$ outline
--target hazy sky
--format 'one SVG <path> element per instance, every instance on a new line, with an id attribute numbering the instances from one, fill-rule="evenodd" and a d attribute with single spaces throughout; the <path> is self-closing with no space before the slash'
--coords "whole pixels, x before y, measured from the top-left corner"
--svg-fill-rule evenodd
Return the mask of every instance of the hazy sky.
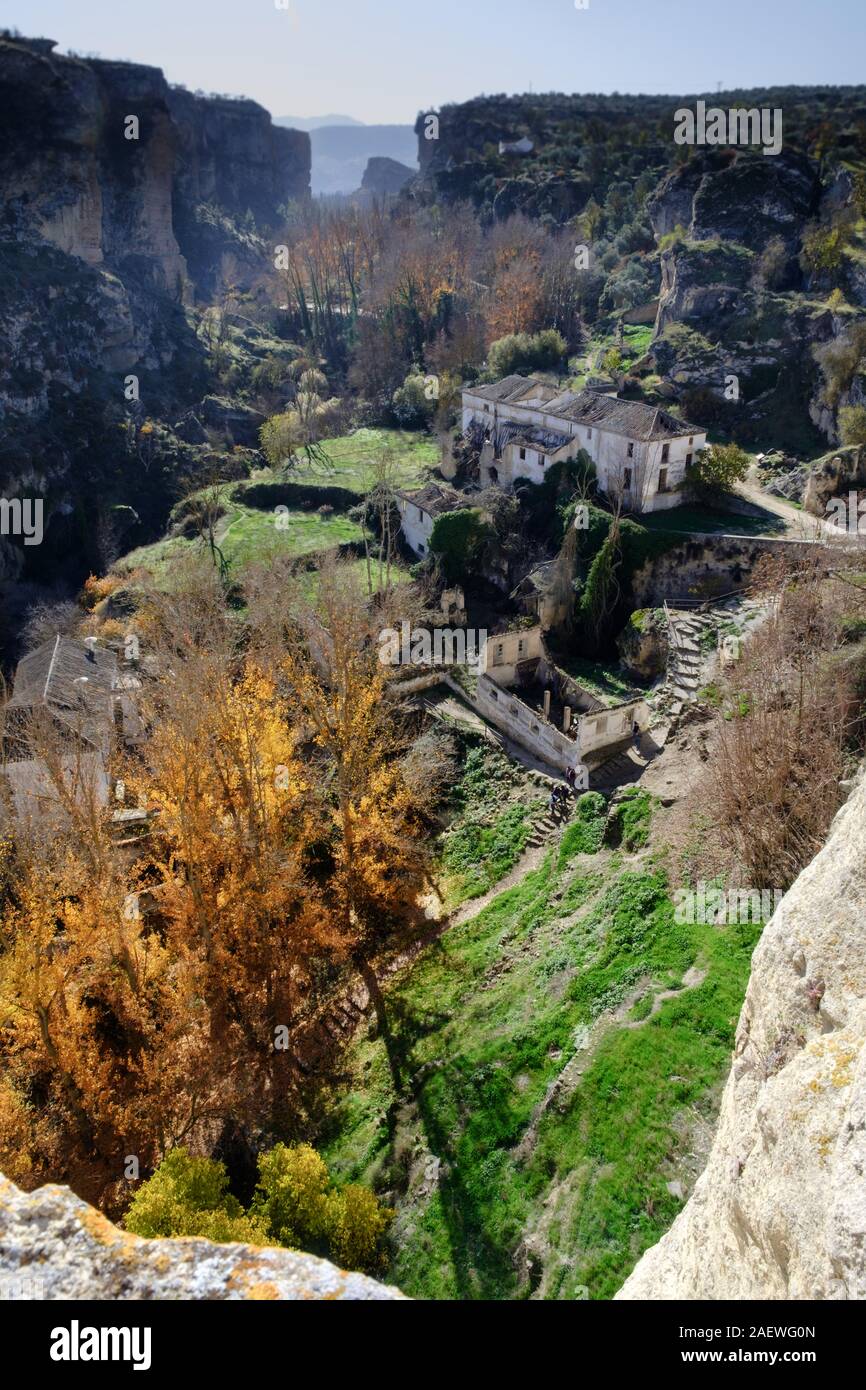
<path id="1" fill-rule="evenodd" d="M 58 40 L 60 48 L 161 66 L 170 80 L 190 87 L 253 96 L 275 115 L 349 114 L 367 122 L 412 122 L 418 110 L 485 92 L 691 92 L 782 83 L 854 83 L 866 81 L 866 0 L 588 0 L 587 10 L 577 10 L 574 0 L 286 0 L 229 0 L 0 0 L 0 24 Z"/>

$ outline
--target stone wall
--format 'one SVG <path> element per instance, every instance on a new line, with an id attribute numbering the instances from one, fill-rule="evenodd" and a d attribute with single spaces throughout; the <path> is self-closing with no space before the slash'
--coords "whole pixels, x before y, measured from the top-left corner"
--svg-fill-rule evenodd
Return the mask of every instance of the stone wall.
<path id="1" fill-rule="evenodd" d="M 679 545 L 635 571 L 632 582 L 633 603 L 638 607 L 652 607 L 666 601 L 674 603 L 679 600 L 711 599 L 742 588 L 748 581 L 758 559 L 766 554 L 779 554 L 796 559 L 814 560 L 815 543 L 760 537 L 693 533 Z"/>

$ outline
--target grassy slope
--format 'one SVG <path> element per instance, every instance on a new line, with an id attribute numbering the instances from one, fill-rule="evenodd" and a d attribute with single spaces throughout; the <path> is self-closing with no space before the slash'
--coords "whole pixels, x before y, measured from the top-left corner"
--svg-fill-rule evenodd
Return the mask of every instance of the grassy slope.
<path id="1" fill-rule="evenodd" d="M 398 486 L 420 485 L 429 469 L 437 466 L 440 460 L 440 448 L 436 440 L 421 432 L 367 428 L 325 442 L 323 446 L 331 463 L 326 468 L 304 463 L 291 472 L 291 481 L 347 488 L 361 495 L 375 483 L 375 462 L 386 453 L 392 457 Z"/>
<path id="2" fill-rule="evenodd" d="M 477 917 L 453 928 L 387 990 L 393 1037 L 388 1045 L 404 1079 L 398 1096 L 385 1044 L 373 1035 L 362 1038 L 349 1055 L 350 1084 L 331 1119 L 327 1156 L 341 1174 L 370 1180 L 398 1206 L 389 1278 L 413 1296 L 433 1298 L 515 1298 L 535 1290 L 545 1298 L 572 1298 L 586 1285 L 591 1297 L 610 1297 L 644 1249 L 661 1235 L 681 1205 L 665 1186 L 688 1139 L 682 1118 L 691 1107 L 702 1107 L 725 1072 L 757 927 L 677 926 L 663 871 L 646 854 L 586 853 L 598 842 L 591 817 L 517 886 L 497 896 Z M 702 983 L 668 1000 L 646 1022 L 627 1027 L 650 1010 L 652 993 L 681 986 L 683 973 L 696 962 L 708 972 Z M 569 1072 L 578 1070 L 526 1139 L 533 1113 L 583 1042 L 586 1051 Z M 526 1237 L 535 1253 L 527 1264 L 524 1254 Z"/>
<path id="3" fill-rule="evenodd" d="M 246 506 L 232 493 L 242 494 L 242 486 L 226 484 L 227 515 L 218 524 L 218 539 L 235 575 L 251 563 L 267 559 L 270 554 L 286 553 L 294 558 L 335 548 L 344 542 L 361 539 L 361 527 L 337 512 L 323 516 L 313 511 L 291 510 L 286 530 L 276 531 L 272 513 Z M 362 495 L 374 480 L 373 463 L 385 450 L 391 453 L 399 483 L 409 486 L 422 481 L 428 469 L 439 462 L 439 445 L 427 435 L 410 431 L 364 429 L 332 440 L 325 445 L 332 463 L 327 469 L 305 463 L 290 475 L 292 481 L 328 486 L 340 486 Z M 150 571 L 157 583 L 168 582 L 173 565 L 202 545 L 182 537 L 169 537 L 128 553 L 115 567 L 119 574 L 140 567 Z M 267 474 L 260 473 L 251 481 L 260 482 Z"/>

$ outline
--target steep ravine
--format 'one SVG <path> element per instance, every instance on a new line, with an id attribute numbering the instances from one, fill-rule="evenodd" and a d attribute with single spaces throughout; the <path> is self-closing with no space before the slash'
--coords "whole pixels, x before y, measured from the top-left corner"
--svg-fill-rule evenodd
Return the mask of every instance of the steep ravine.
<path id="1" fill-rule="evenodd" d="M 738 1026 L 732 1067 L 723 1098 L 717 1132 L 706 1168 L 685 1208 L 659 1243 L 647 1251 L 616 1297 L 620 1299 L 866 1299 L 866 812 L 866 773 L 862 772 L 834 823 L 826 844 L 785 895 L 754 952 L 750 981 Z"/>

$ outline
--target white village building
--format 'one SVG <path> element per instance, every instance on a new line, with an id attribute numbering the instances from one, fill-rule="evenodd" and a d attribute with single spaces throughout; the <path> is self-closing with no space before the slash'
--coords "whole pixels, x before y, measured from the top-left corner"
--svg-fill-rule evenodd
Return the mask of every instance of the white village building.
<path id="1" fill-rule="evenodd" d="M 471 387 L 462 391 L 462 430 L 481 428 L 484 438 L 480 462 L 481 486 L 496 484 L 508 488 L 519 478 L 540 484 L 551 466 L 584 450 L 595 463 L 599 489 L 610 497 L 621 498 L 626 509 L 637 512 L 660 510 L 681 504 L 683 479 L 697 452 L 706 445 L 706 430 L 681 420 L 661 408 L 592 391 L 567 391 L 518 375 L 511 375 L 496 383 Z"/>
<path id="2" fill-rule="evenodd" d="M 401 529 L 408 544 L 415 553 L 422 556 L 427 553 L 436 518 L 443 513 L 465 508 L 471 505 L 471 499 L 451 488 L 431 481 L 424 488 L 396 492 L 396 501 L 401 519 Z"/>

